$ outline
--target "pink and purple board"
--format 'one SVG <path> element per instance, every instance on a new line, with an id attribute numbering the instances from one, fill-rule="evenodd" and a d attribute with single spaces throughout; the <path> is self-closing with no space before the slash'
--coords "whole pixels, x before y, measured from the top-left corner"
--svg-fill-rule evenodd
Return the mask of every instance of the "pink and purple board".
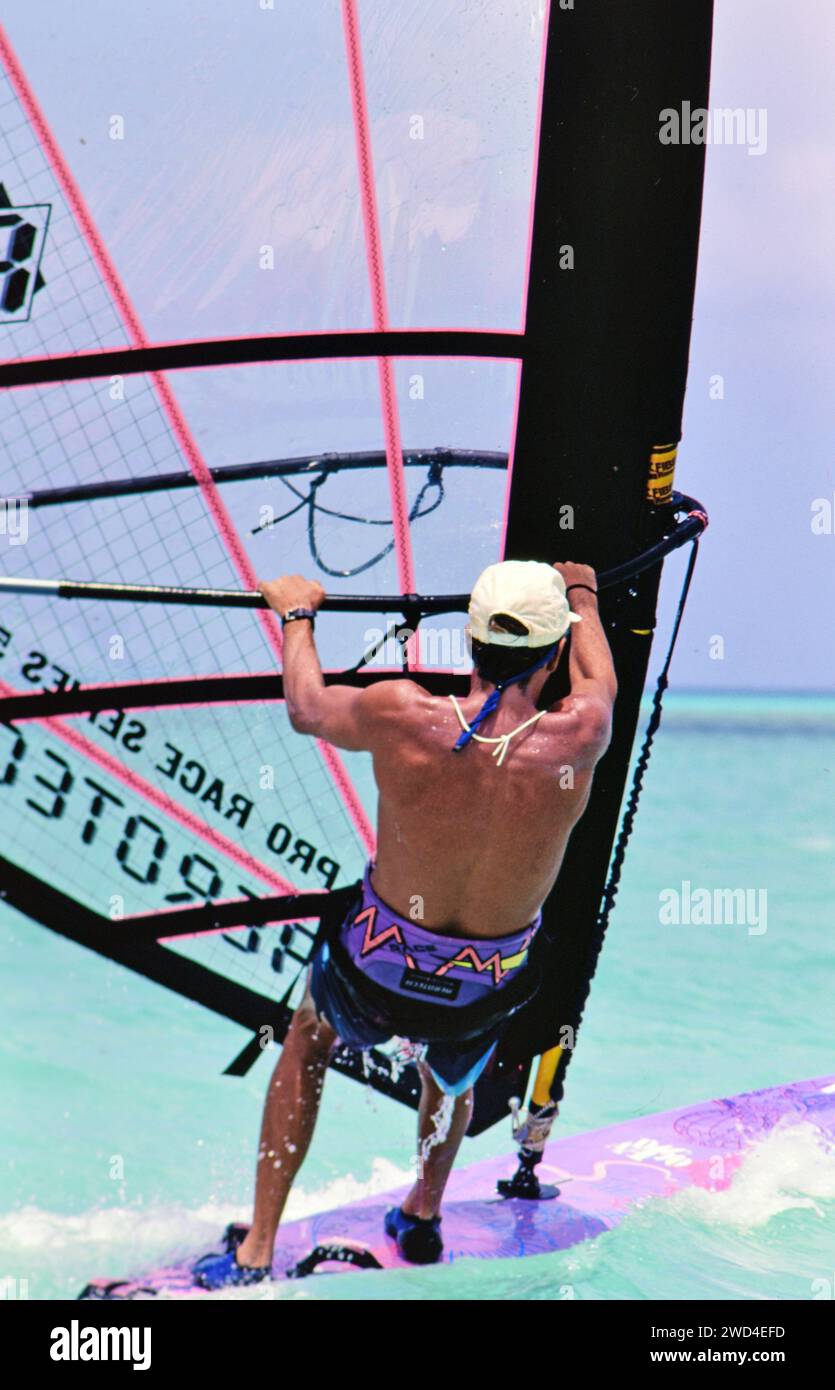
<path id="1" fill-rule="evenodd" d="M 513 1155 L 460 1168 L 451 1178 L 443 1211 L 444 1260 L 516 1258 L 563 1250 L 612 1229 L 634 1208 L 649 1199 L 667 1197 L 690 1187 L 716 1191 L 729 1187 L 744 1156 L 780 1124 L 811 1123 L 826 1141 L 835 1141 L 835 1075 L 629 1120 L 621 1124 L 549 1143 L 537 1172 L 545 1182 L 558 1184 L 561 1193 L 555 1201 L 505 1200 L 496 1195 L 497 1179 L 511 1176 L 516 1166 Z M 286 1224 L 279 1233 L 273 1269 L 274 1279 L 284 1279 L 291 1268 L 318 1246 L 337 1243 L 370 1252 L 382 1268 L 414 1268 L 400 1258 L 392 1241 L 382 1234 L 383 1213 L 405 1195 L 405 1188 Z M 129 1280 L 96 1279 L 84 1289 L 81 1298 L 200 1297 L 203 1292 L 193 1282 L 190 1268 L 202 1250 L 181 1261 Z M 320 1273 L 357 1271 L 350 1264 L 330 1262 L 319 1265 Z"/>

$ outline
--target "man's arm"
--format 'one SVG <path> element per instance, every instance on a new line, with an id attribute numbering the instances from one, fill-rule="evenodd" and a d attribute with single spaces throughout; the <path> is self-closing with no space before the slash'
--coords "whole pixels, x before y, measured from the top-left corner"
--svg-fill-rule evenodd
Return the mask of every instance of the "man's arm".
<path id="1" fill-rule="evenodd" d="M 370 749 L 372 717 L 384 692 L 377 685 L 361 689 L 341 685 L 326 686 L 315 642 L 312 622 L 307 619 L 298 619 L 287 623 L 283 630 L 283 682 L 284 696 L 291 724 L 296 731 L 321 738 L 343 749 L 357 751 Z M 320 583 L 294 575 L 259 584 L 259 589 L 273 610 L 282 618 L 293 609 L 318 610 L 326 594 Z"/>
<path id="2" fill-rule="evenodd" d="M 582 620 L 572 626 L 569 659 L 570 690 L 577 710 L 588 730 L 590 741 L 599 743 L 601 752 L 608 746 L 611 730 L 612 711 L 617 694 L 617 680 L 608 641 L 598 615 L 597 596 L 589 590 L 597 590 L 595 571 L 590 567 L 566 562 L 555 566 L 565 579 L 567 588 L 572 588 L 568 598 L 572 608 Z"/>

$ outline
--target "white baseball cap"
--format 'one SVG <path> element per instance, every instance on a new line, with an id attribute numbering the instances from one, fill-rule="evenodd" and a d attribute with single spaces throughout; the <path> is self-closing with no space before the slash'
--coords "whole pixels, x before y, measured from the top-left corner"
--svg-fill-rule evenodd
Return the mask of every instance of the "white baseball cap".
<path id="1" fill-rule="evenodd" d="M 571 612 L 562 575 L 552 566 L 542 562 L 510 560 L 490 565 L 480 575 L 472 591 L 469 605 L 470 631 L 471 637 L 482 643 L 513 647 L 539 648 L 554 644 L 566 635 L 572 623 L 581 621 L 580 615 Z M 502 615 L 512 617 L 528 630 L 523 636 L 500 630 L 492 621 Z"/>

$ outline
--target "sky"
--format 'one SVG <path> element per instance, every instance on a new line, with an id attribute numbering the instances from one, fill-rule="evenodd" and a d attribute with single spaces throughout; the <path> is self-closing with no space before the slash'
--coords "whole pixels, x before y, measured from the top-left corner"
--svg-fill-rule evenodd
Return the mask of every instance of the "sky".
<path id="1" fill-rule="evenodd" d="M 835 91 L 835 8 L 810 0 L 717 0 L 711 106 L 766 111 L 766 152 L 751 156 L 743 146 L 709 147 L 691 362 L 676 486 L 702 500 L 711 517 L 673 670 L 674 685 L 709 689 L 758 688 L 832 690 L 835 680 L 835 643 L 832 636 L 835 593 L 835 416 Z M 681 561 L 667 566 L 660 636 L 669 624 Z M 813 507 L 817 499 L 828 499 L 829 511 Z M 811 527 L 820 512 L 820 535 Z"/>

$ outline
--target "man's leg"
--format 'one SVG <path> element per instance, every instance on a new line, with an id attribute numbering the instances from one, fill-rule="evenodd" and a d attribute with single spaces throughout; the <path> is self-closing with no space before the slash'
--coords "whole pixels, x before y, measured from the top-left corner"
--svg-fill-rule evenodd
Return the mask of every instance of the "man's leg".
<path id="1" fill-rule="evenodd" d="M 317 1016 L 309 990 L 294 1015 L 269 1087 L 263 1115 L 259 1149 L 253 1222 L 249 1232 L 237 1251 L 238 1263 L 254 1267 L 271 1264 L 277 1228 L 294 1179 L 306 1156 L 315 1126 L 330 1052 L 337 1039 L 335 1031 L 325 1019 Z"/>
<path id="2" fill-rule="evenodd" d="M 473 1106 L 473 1087 L 469 1088 L 454 1100 L 439 1087 L 428 1067 L 421 1062 L 420 1067 L 422 1086 L 419 1114 L 418 1176 L 413 1188 L 400 1207 L 405 1214 L 428 1220 L 439 1215 L 442 1197 L 459 1148 L 470 1122 Z"/>

